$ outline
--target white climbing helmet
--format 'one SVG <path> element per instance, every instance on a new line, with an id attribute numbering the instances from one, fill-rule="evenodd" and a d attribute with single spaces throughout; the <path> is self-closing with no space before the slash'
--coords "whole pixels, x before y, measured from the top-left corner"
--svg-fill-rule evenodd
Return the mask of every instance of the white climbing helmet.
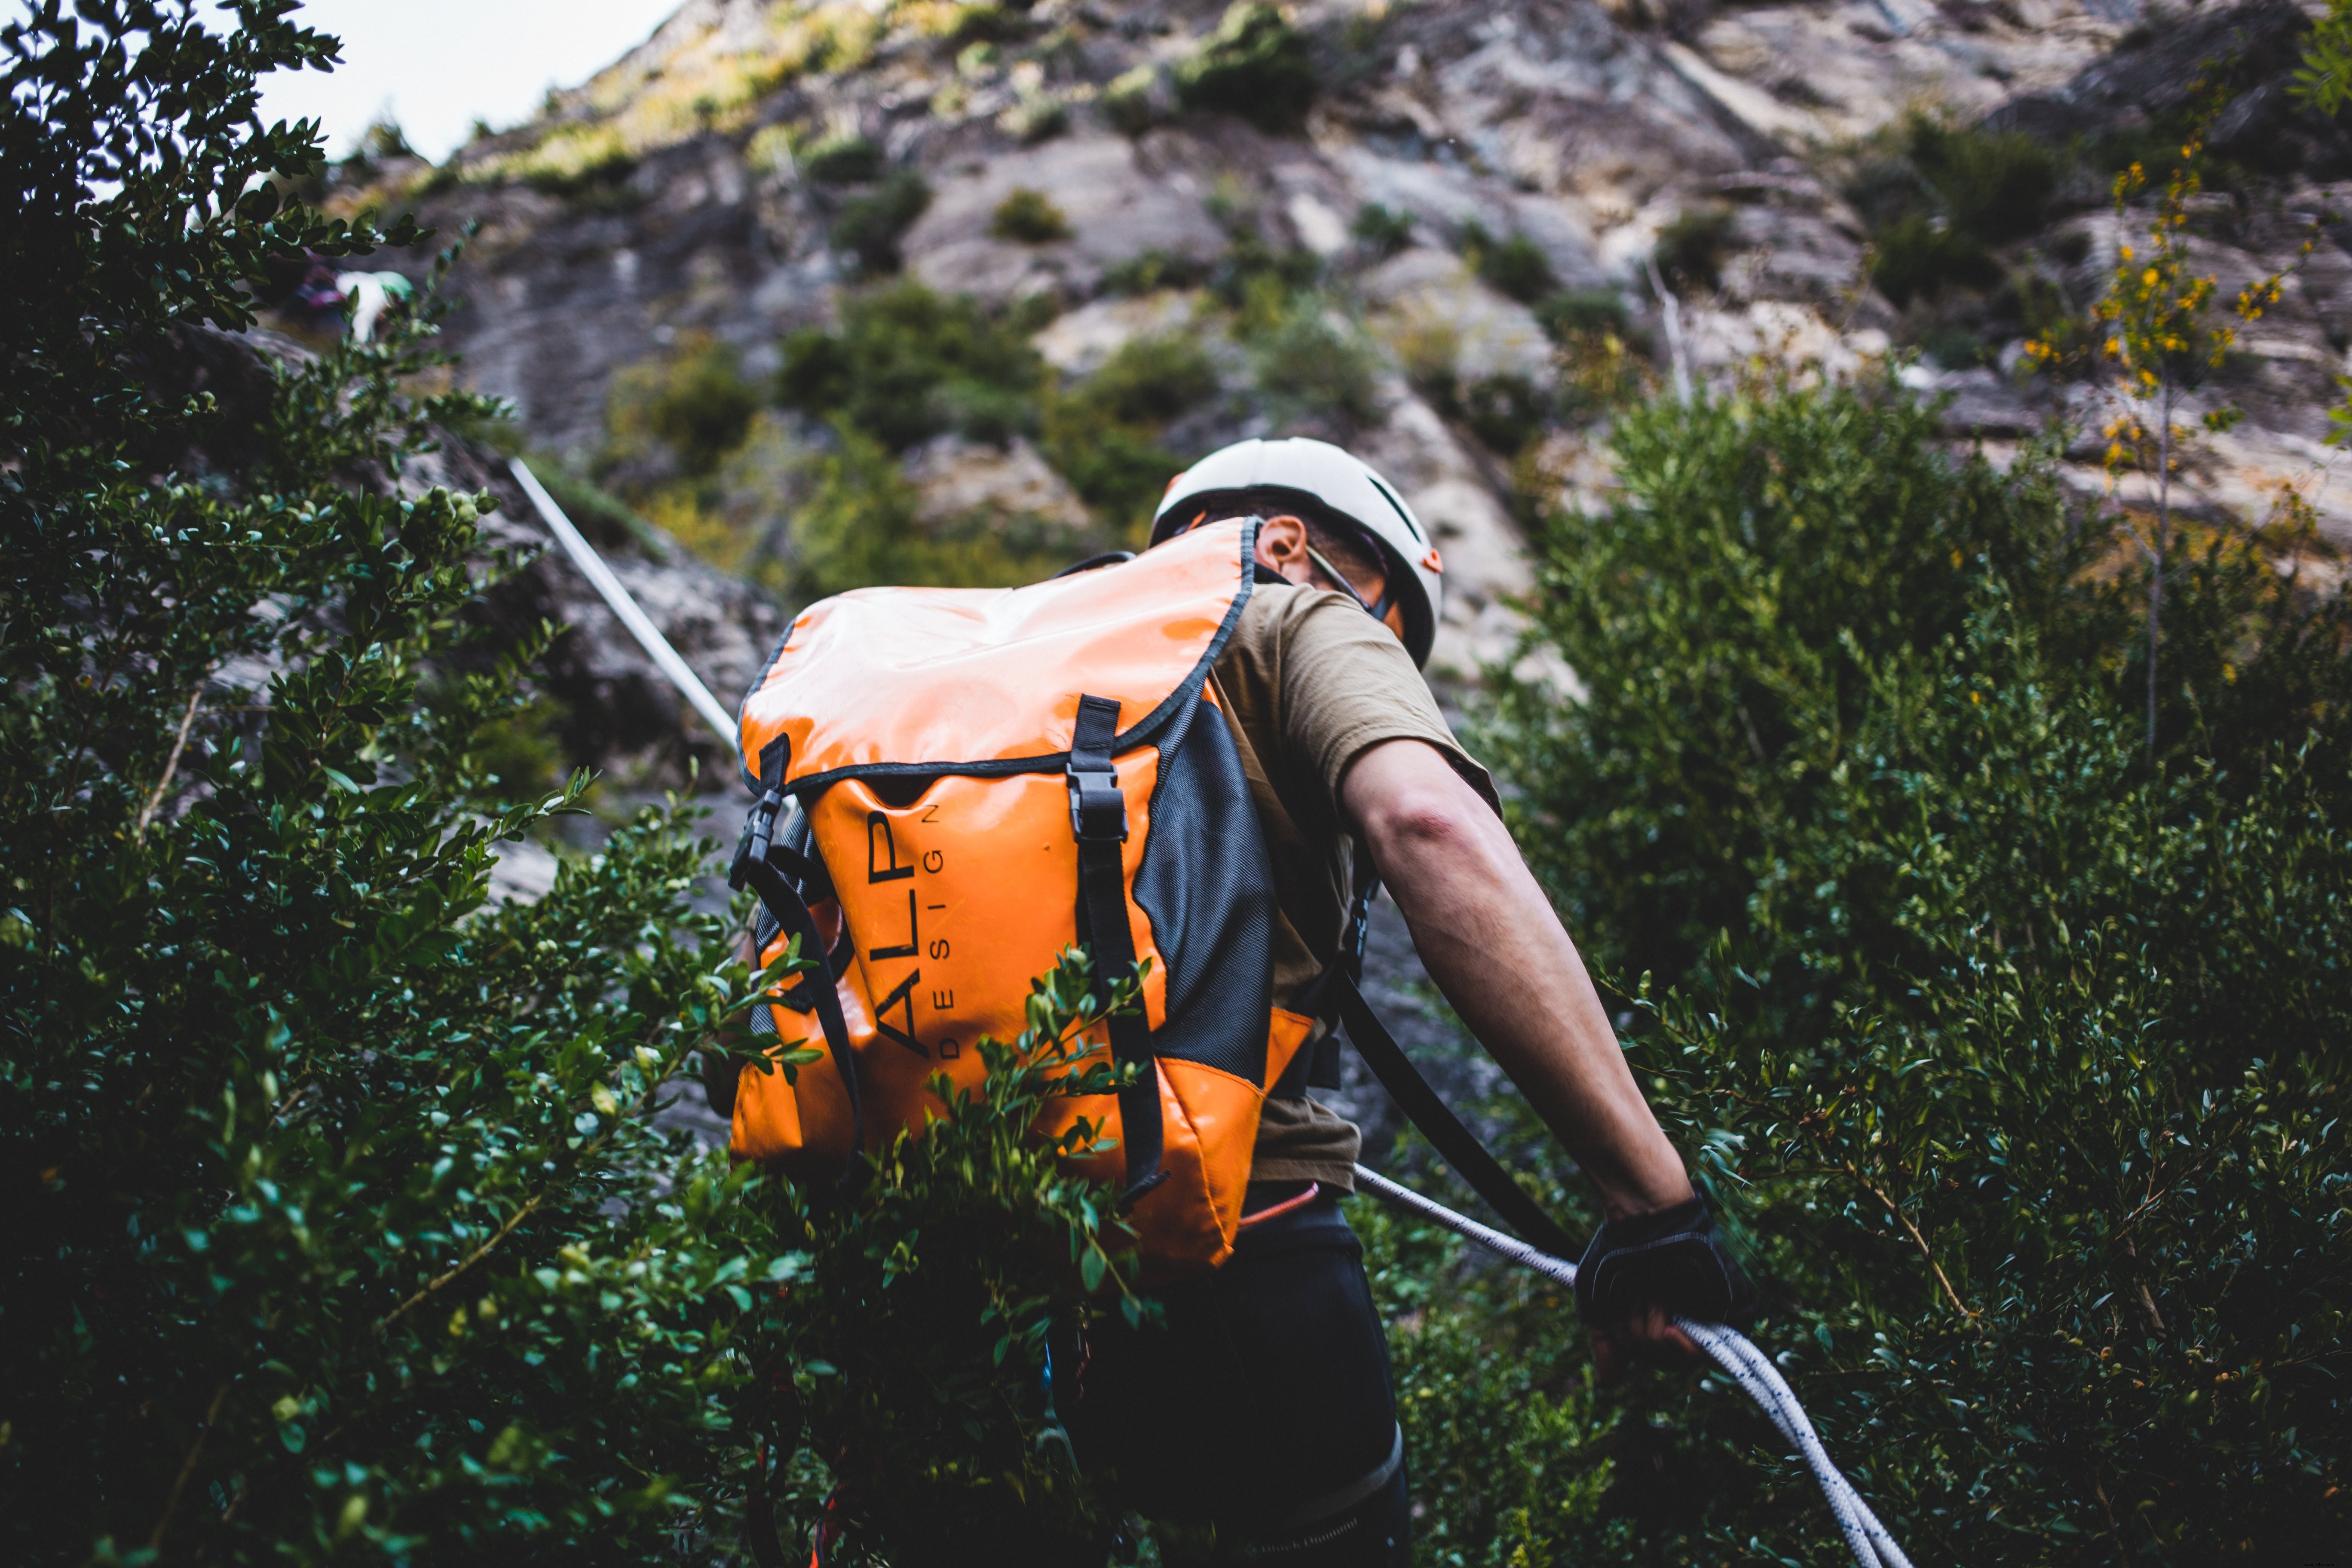
<path id="1" fill-rule="evenodd" d="M 1395 489 L 1368 465 L 1336 445 L 1308 438 L 1249 439 L 1225 447 L 1202 458 L 1171 480 L 1155 515 L 1151 542 L 1155 545 L 1202 521 L 1223 518 L 1217 503 L 1256 490 L 1287 491 L 1338 521 L 1354 523 L 1381 552 L 1391 595 L 1402 608 L 1407 648 L 1418 666 L 1428 658 L 1442 603 L 1443 564 L 1435 544 Z"/>

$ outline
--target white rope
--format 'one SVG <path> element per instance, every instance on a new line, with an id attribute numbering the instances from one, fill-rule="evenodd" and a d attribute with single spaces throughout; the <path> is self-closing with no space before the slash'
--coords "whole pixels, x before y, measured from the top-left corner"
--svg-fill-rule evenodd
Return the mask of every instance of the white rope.
<path id="1" fill-rule="evenodd" d="M 1912 1568 L 1910 1561 L 1831 1459 L 1797 1398 L 1769 1360 L 1746 1338 L 1724 1324 L 1698 1322 L 1679 1317 L 1673 1321 L 1760 1407 L 1807 1465 L 1820 1487 L 1858 1568 Z M 1543 1252 L 1510 1236 L 1462 1215 L 1359 1164 L 1354 1167 L 1357 1184 L 1384 1201 L 1413 1212 L 1499 1256 L 1573 1289 L 1577 1265 Z"/>
<path id="2" fill-rule="evenodd" d="M 509 458 L 509 468 L 549 529 L 617 617 L 633 635 L 672 684 L 732 751 L 739 743 L 737 721 L 689 668 L 520 458 Z"/>

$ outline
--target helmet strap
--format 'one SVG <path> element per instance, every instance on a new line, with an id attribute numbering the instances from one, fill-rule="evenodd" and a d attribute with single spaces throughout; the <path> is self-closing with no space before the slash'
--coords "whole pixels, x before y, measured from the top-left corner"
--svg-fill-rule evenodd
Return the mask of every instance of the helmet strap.
<path id="1" fill-rule="evenodd" d="M 1372 617 L 1384 623 L 1386 616 L 1394 602 L 1393 587 L 1386 587 L 1377 605 L 1367 602 L 1344 573 L 1311 545 L 1307 545 L 1306 552 L 1313 563 Z"/>

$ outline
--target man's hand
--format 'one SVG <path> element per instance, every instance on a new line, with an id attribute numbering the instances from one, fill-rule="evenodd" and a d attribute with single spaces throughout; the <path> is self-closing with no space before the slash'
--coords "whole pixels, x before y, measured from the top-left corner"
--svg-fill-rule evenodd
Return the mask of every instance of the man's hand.
<path id="1" fill-rule="evenodd" d="M 1452 1004 L 1582 1168 L 1612 1224 L 1676 1209 L 1696 1200 L 1683 1165 L 1640 1093 L 1582 961 L 1499 819 L 1435 747 L 1416 740 L 1396 740 L 1372 746 L 1356 759 L 1341 781 L 1341 805 L 1364 837 L 1380 874 L 1406 919 L 1424 963 Z M 1589 1321 L 1605 1367 L 1626 1356 L 1699 1352 L 1655 1305 L 1683 1310 L 1680 1302 L 1646 1303 L 1629 1296 Z"/>
<path id="2" fill-rule="evenodd" d="M 1576 1289 L 1580 1313 L 1591 1327 L 1597 1362 L 1604 1382 L 1614 1377 L 1620 1361 L 1651 1359 L 1668 1346 L 1685 1356 L 1699 1353 L 1685 1333 L 1672 1325 L 1674 1317 L 1744 1326 L 1754 1313 L 1755 1291 L 1746 1274 L 1724 1245 L 1704 1201 L 1696 1197 L 1676 1208 L 1604 1223 L 1579 1264 Z"/>

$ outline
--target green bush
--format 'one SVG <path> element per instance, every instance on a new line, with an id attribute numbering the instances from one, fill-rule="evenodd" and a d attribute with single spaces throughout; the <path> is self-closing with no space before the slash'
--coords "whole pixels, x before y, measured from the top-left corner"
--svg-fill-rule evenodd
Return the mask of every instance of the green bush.
<path id="1" fill-rule="evenodd" d="M 1630 994 L 1633 1065 L 1759 1265 L 1769 1296 L 1763 1331 L 1836 1451 L 1916 1559 L 1969 1563 L 2282 1561 L 2346 1535 L 2343 1277 L 2352 1262 L 2340 952 L 2352 888 L 2347 768 L 2352 609 L 2339 589 L 2284 569 L 2316 544 L 2240 531 L 2184 538 L 2168 592 L 2159 750 L 2144 741 L 2144 570 L 2099 517 L 2070 513 L 2043 453 L 2005 472 L 1940 450 L 1933 415 L 1885 390 L 1769 390 L 1632 414 L 1615 428 L 1622 498 L 1599 515 L 1552 521 L 1541 539 L 1538 635 L 1580 673 L 1585 699 L 1507 683 L 1488 744 L 1519 787 L 1519 833 L 1583 943 Z M 1684 1507 L 1639 1522 L 1645 1557 L 1706 1557 L 1814 1537 L 1801 1471 L 1753 1458 L 1753 1414 L 1653 1381 L 1682 1435 L 1658 1458 Z"/>
<path id="2" fill-rule="evenodd" d="M 1216 396 L 1220 384 L 1215 365 L 1192 335 L 1172 333 L 1130 338 L 1084 382 L 1085 395 L 1118 421 L 1157 427 Z"/>
<path id="3" fill-rule="evenodd" d="M 1527 377 L 1511 373 L 1474 381 L 1456 395 L 1459 415 L 1484 444 L 1499 455 L 1508 457 L 1519 451 L 1544 424 L 1552 411 L 1552 400 Z"/>
<path id="4" fill-rule="evenodd" d="M 1132 338 L 1092 374 L 1074 386 L 1047 395 L 1043 409 L 1042 428 L 1044 453 L 1083 499 L 1109 534 L 1136 543 L 1145 539 L 1153 508 L 1183 461 L 1158 445 L 1163 426 L 1217 396 L 1221 387 L 1215 365 L 1191 337 L 1172 335 Z"/>
<path id="5" fill-rule="evenodd" d="M 1081 1031 L 1097 1016 L 1087 959 L 1074 949 L 1055 973 L 1034 983 L 1026 1031 L 1014 1044 L 980 1043 L 989 1071 L 981 1093 L 950 1093 L 944 1075 L 931 1081 L 949 1109 L 921 1137 L 901 1134 L 875 1158 L 876 1173 L 855 1194 L 785 1193 L 782 1228 L 807 1240 L 770 1316 L 772 1352 L 789 1371 L 766 1415 L 784 1453 L 802 1436 L 834 1459 L 852 1545 L 891 1561 L 932 1563 L 990 1560 L 992 1548 L 1059 1562 L 1077 1543 L 1106 1543 L 1118 1521 L 1105 1501 L 1105 1475 L 1079 1473 L 1055 1404 L 1074 1399 L 1079 1376 L 1078 1332 L 1088 1321 L 1116 1313 L 1140 1323 L 1145 1309 L 1131 1282 L 1133 1235 L 1113 1214 L 1117 1187 L 1071 1176 L 1064 1157 L 1096 1149 L 1099 1125 L 1082 1121 L 1052 1144 L 1032 1131 L 1058 1097 L 1110 1092 L 1115 1070 L 1102 1058 L 1082 1066 Z M 806 1542 L 826 1496 L 821 1486 L 782 1486 L 787 1549 Z"/>
<path id="6" fill-rule="evenodd" d="M 1329 416 L 1357 424 L 1371 417 L 1379 366 L 1371 350 L 1353 330 L 1331 318 L 1329 308 L 1320 295 L 1301 292 L 1278 305 L 1266 325 L 1253 328 L 1244 319 L 1245 335 L 1259 392 L 1282 416 Z"/>
<path id="7" fill-rule="evenodd" d="M 1654 249 L 1654 258 L 1664 280 L 1677 289 L 1708 290 L 1719 287 L 1721 268 L 1733 240 L 1734 216 L 1727 208 L 1711 205 L 1685 209 L 1661 229 Z"/>
<path id="8" fill-rule="evenodd" d="M 1043 363 L 1016 324 L 989 316 L 970 300 L 942 296 L 908 279 L 848 298 L 838 330 L 803 329 L 786 339 L 776 390 L 781 403 L 821 417 L 840 416 L 896 451 L 951 429 L 978 438 L 997 439 L 1034 426 L 1035 400 L 1045 374 Z"/>
<path id="9" fill-rule="evenodd" d="M 256 123 L 256 75 L 331 61 L 335 45 L 256 0 L 217 33 L 189 11 L 89 0 L 5 28 L 9 237 L 53 270 L 0 326 L 0 804 L 13 826 L 0 842 L 0 1140 L 11 1184 L 0 1310 L 0 1555 L 12 1562 L 648 1561 L 687 1534 L 733 1535 L 728 1485 L 749 1462 L 730 1410 L 750 1375 L 740 1333 L 774 1265 L 769 1225 L 742 1202 L 751 1182 L 653 1119 L 681 1064 L 749 982 L 685 896 L 709 856 L 680 808 L 646 812 L 529 907 L 485 903 L 495 847 L 574 807 L 587 782 L 520 795 L 495 732 L 531 711 L 517 676 L 548 633 L 505 655 L 460 629 L 488 560 L 477 527 L 487 500 L 425 485 L 419 467 L 441 421 L 496 412 L 469 395 L 410 396 L 447 372 L 425 349 L 425 310 L 301 363 L 263 361 L 238 337 L 270 257 L 404 243 L 236 191 L 317 158 L 310 127 Z"/>
<path id="10" fill-rule="evenodd" d="M 830 235 L 836 248 L 855 256 L 864 269 L 877 274 L 896 271 L 900 264 L 897 242 L 929 205 L 930 191 L 926 182 L 911 168 L 892 171 L 870 190 L 844 203 L 833 223 Z"/>
<path id="11" fill-rule="evenodd" d="M 1953 227 L 1982 244 L 1995 245 L 2030 234 L 2036 230 L 2056 184 L 2057 165 L 2049 153 L 2026 135 L 1950 128 L 1916 114 L 1907 124 L 1907 153 L 1910 163 Z"/>
<path id="12" fill-rule="evenodd" d="M 695 333 L 665 361 L 630 367 L 616 374 L 608 399 L 607 426 L 625 442 L 631 435 L 646 435 L 668 447 L 689 474 L 708 475 L 741 443 L 761 404 L 758 389 L 742 373 L 740 354 L 732 345 Z"/>
<path id="13" fill-rule="evenodd" d="M 1548 260 L 1540 247 L 1524 234 L 1515 234 L 1505 240 L 1496 241 L 1481 224 L 1474 221 L 1465 225 L 1461 237 L 1464 255 L 1478 276 L 1500 292 L 1522 303 L 1533 305 L 1553 292 L 1558 283 Z"/>
<path id="14" fill-rule="evenodd" d="M 831 133 L 812 142 L 797 154 L 798 166 L 809 178 L 824 184 L 861 184 L 877 179 L 887 167 L 881 146 L 858 133 Z"/>
<path id="15" fill-rule="evenodd" d="M 1042 192 L 1020 186 L 1009 194 L 992 211 L 990 231 L 993 237 L 1030 245 L 1049 243 L 1069 238 L 1073 233 L 1062 210 Z"/>
<path id="16" fill-rule="evenodd" d="M 1611 1517 L 1621 1485 L 1618 1448 L 1622 1415 L 1597 1392 L 1570 1298 L 1549 1281 L 1525 1270 L 1495 1268 L 1448 1234 L 1360 1200 L 1349 1205 L 1349 1221 L 1364 1243 L 1367 1275 L 1388 1331 L 1391 1359 L 1413 1495 L 1413 1562 L 1431 1564 L 1527 1565 L 1636 1561 L 1626 1522 Z"/>
<path id="17" fill-rule="evenodd" d="M 1390 209 L 1377 203 L 1367 202 L 1361 205 L 1350 226 L 1350 234 L 1373 257 L 1384 258 L 1399 254 L 1411 244 L 1414 222 L 1410 214 Z"/>
<path id="18" fill-rule="evenodd" d="M 1896 219 L 1876 232 L 1871 267 L 1871 280 L 1896 307 L 1906 306 L 1916 299 L 1935 300 L 1950 287 L 1985 289 L 1997 282 L 2001 275 L 1998 264 L 1982 246 L 1927 216 L 1914 214 Z"/>
<path id="19" fill-rule="evenodd" d="M 1066 563 L 1066 556 L 1032 548 L 995 529 L 984 517 L 956 529 L 927 529 L 919 518 L 919 497 L 889 448 L 845 418 L 833 422 L 836 446 L 810 463 L 806 499 L 792 511 L 786 540 L 786 592 L 802 603 L 858 587 L 886 584 L 1009 586 L 1041 580 Z"/>
<path id="20" fill-rule="evenodd" d="M 1163 119 L 1172 96 L 1165 68 L 1148 63 L 1139 64 L 1120 74 L 1104 88 L 1098 102 L 1106 120 L 1118 132 L 1130 137 L 1139 136 Z"/>
<path id="21" fill-rule="evenodd" d="M 1105 269 L 1102 281 L 1103 290 L 1113 295 L 1141 296 L 1171 289 L 1191 289 L 1207 280 L 1213 273 L 1213 264 L 1182 253 L 1173 253 L 1154 247 L 1146 249 Z"/>
<path id="22" fill-rule="evenodd" d="M 1614 289 L 1596 289 L 1556 291 L 1538 301 L 1533 309 L 1538 321 L 1555 342 L 1564 343 L 1582 335 L 1607 332 L 1627 337 L 1631 330 L 1629 312 L 1622 297 Z"/>
<path id="23" fill-rule="evenodd" d="M 1990 247 L 2036 231 L 2055 187 L 2058 169 L 2051 154 L 2027 136 L 1951 128 L 1915 112 L 1895 134 L 1900 155 L 1867 161 L 1848 184 L 1848 194 L 1871 226 L 1874 241 L 1873 282 L 1898 307 L 1918 299 L 1933 300 L 1948 289 L 1990 289 L 2002 279 Z"/>
<path id="24" fill-rule="evenodd" d="M 1257 0 L 1235 0 L 1225 12 L 1215 33 L 1174 68 L 1177 100 L 1185 108 L 1234 113 L 1270 133 L 1284 134 L 1300 128 L 1319 85 L 1304 37 L 1288 26 L 1276 7 Z"/>

